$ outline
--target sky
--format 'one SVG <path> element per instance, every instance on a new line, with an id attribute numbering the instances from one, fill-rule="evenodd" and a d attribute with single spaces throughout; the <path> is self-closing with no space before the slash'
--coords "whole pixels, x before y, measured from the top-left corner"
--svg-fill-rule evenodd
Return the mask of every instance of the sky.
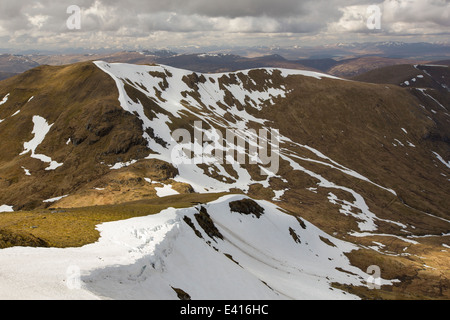
<path id="1" fill-rule="evenodd" d="M 311 46 L 335 43 L 390 41 L 419 42 L 450 42 L 450 0 L 236 0 L 99 0 L 0 0 L 0 48 L 18 50 L 67 50 L 72 48 L 137 50 L 153 48 L 226 46 L 287 46 L 304 45 Z"/>

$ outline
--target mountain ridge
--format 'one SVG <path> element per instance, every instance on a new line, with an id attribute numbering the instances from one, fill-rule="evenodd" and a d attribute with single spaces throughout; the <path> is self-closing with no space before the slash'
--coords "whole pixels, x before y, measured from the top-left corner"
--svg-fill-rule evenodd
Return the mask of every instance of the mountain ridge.
<path id="1" fill-rule="evenodd" d="M 169 191 L 187 195 L 199 193 L 240 192 L 253 199 L 269 201 L 337 238 L 355 243 L 361 248 L 348 259 L 362 270 L 379 259 L 387 263 L 387 279 L 400 279 L 422 266 L 419 251 L 431 258 L 439 253 L 440 243 L 448 241 L 448 167 L 443 159 L 448 159 L 448 142 L 444 139 L 430 139 L 436 131 L 445 137 L 448 131 L 448 111 L 442 98 L 427 90 L 426 95 L 397 85 L 365 83 L 340 79 L 315 72 L 274 68 L 256 69 L 220 74 L 205 74 L 161 65 L 141 66 L 97 61 L 58 67 L 42 66 L 0 83 L 0 96 L 4 101 L 0 106 L 0 131 L 2 148 L 9 151 L 0 160 L 0 175 L 3 192 L 0 198 L 0 204 L 12 206 L 14 210 L 57 208 L 83 208 L 89 203 L 101 205 L 116 205 L 130 201 L 170 196 Z M 169 150 L 176 145 L 170 134 L 181 127 L 191 133 L 195 132 L 195 120 L 205 124 L 201 131 L 205 136 L 212 127 L 223 132 L 232 127 L 241 135 L 250 130 L 276 128 L 280 130 L 279 171 L 266 177 L 260 174 L 260 165 L 215 163 L 189 166 L 173 163 Z M 33 116 L 42 117 L 50 127 L 34 152 L 48 157 L 62 165 L 54 170 L 45 170 L 49 163 L 22 153 L 26 142 L 33 141 Z M 410 290 L 425 295 L 418 284 L 427 279 L 434 285 L 434 276 L 428 274 L 393 285 L 381 294 L 404 293 Z M 365 297 L 371 295 L 362 289 L 347 289 Z M 105 202 L 95 202 L 96 198 L 104 198 Z M 443 104 L 440 108 L 433 99 Z M 402 270 L 398 264 L 407 266 Z"/>

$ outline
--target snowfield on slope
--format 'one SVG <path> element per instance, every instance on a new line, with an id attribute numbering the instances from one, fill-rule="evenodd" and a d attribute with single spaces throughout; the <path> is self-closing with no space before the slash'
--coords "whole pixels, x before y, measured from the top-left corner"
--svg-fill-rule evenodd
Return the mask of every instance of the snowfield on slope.
<path id="1" fill-rule="evenodd" d="M 119 102 L 123 109 L 137 116 L 143 123 L 143 138 L 148 141 L 148 146 L 153 152 L 146 159 L 157 159 L 171 163 L 178 169 L 179 175 L 173 179 L 179 182 L 190 184 L 196 192 L 202 193 L 211 192 L 227 192 L 235 187 L 246 192 L 251 184 L 259 184 L 270 189 L 270 177 L 281 177 L 269 171 L 266 180 L 255 180 L 246 168 L 236 161 L 231 164 L 236 176 L 231 176 L 219 161 L 208 163 L 208 172 L 196 164 L 175 163 L 172 151 L 176 148 L 177 143 L 171 135 L 174 130 L 169 127 L 176 119 L 188 114 L 197 118 L 207 127 L 227 129 L 235 129 L 236 135 L 245 140 L 251 127 L 250 123 L 257 124 L 268 131 L 272 129 L 266 126 L 269 121 L 249 114 L 246 109 L 227 104 L 224 97 L 229 94 L 243 105 L 259 110 L 268 103 L 272 104 L 273 100 L 286 97 L 289 92 L 283 84 L 275 88 L 271 78 L 279 71 L 281 77 L 296 76 L 312 77 L 319 80 L 323 78 L 341 79 L 319 73 L 308 71 L 271 68 L 257 69 L 265 73 L 265 78 L 257 89 L 244 88 L 244 82 L 256 81 L 250 76 L 251 69 L 232 73 L 203 74 L 162 65 L 147 66 L 97 61 L 94 63 L 115 81 L 119 94 Z M 341 210 L 345 214 L 350 214 L 360 221 L 358 225 L 361 231 L 377 231 L 376 221 L 380 220 L 399 226 L 404 226 L 397 222 L 378 218 L 369 208 L 364 199 L 359 193 L 350 188 L 338 185 L 298 164 L 302 161 L 317 163 L 332 168 L 352 177 L 368 182 L 387 192 L 396 195 L 394 190 L 376 184 L 362 175 L 338 163 L 312 147 L 298 143 L 280 135 L 280 144 L 279 158 L 288 161 L 293 169 L 301 171 L 318 180 L 318 187 L 340 189 L 350 193 L 356 200 L 351 204 L 352 210 Z M 128 96 L 126 86 L 131 86 L 151 99 L 163 109 L 165 113 L 155 113 L 151 120 L 147 115 L 141 102 Z M 289 148 L 290 144 L 305 151 L 313 153 L 318 159 L 303 158 Z M 234 141 L 224 140 L 225 152 L 239 149 Z M 191 75 L 197 79 L 204 78 L 196 83 L 197 89 L 190 88 L 185 80 Z M 190 147 L 190 152 L 202 147 L 196 140 Z M 209 136 L 208 130 L 195 127 L 204 136 Z M 233 122 L 223 116 L 228 112 L 234 116 Z M 213 178 L 211 172 L 219 173 L 221 177 L 227 180 Z M 229 84 L 228 80 L 221 84 L 219 79 L 233 79 L 234 84 Z M 278 191 L 273 200 L 280 200 L 282 193 Z M 149 127 L 153 130 L 153 137 L 149 136 L 146 131 Z M 120 163 L 116 167 L 122 167 L 127 165 Z M 244 80 L 237 75 L 244 75 Z"/>
<path id="2" fill-rule="evenodd" d="M 253 204 L 263 209 L 259 215 L 232 211 L 230 203 L 248 198 L 242 195 L 229 195 L 210 203 L 183 209 L 169 208 L 155 215 L 102 224 L 97 227 L 101 235 L 98 242 L 78 248 L 35 248 L 17 247 L 0 250 L 0 299 L 179 299 L 173 288 L 181 289 L 193 299 L 355 299 L 359 298 L 332 287 L 332 283 L 355 285 L 364 285 L 368 275 L 350 264 L 344 253 L 358 248 L 354 245 L 334 238 L 307 222 L 282 212 L 277 206 L 265 201 L 257 201 Z M 391 281 L 382 280 L 382 284 L 391 284 Z"/>

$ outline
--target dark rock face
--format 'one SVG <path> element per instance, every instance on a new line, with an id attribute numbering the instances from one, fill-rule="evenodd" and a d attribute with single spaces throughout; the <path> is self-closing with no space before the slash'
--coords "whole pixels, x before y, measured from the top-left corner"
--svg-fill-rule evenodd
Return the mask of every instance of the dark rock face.
<path id="1" fill-rule="evenodd" d="M 194 214 L 196 219 L 199 224 L 208 235 L 210 237 L 214 239 L 215 238 L 223 239 L 223 235 L 220 232 L 216 227 L 213 222 L 205 207 L 202 206 L 200 209 L 198 214 Z"/>
<path id="2" fill-rule="evenodd" d="M 249 199 L 242 199 L 244 200 L 234 201 L 229 203 L 229 204 L 231 211 L 236 212 L 247 215 L 253 214 L 254 215 L 258 218 L 263 214 L 264 210 L 260 205 L 253 200 Z"/>

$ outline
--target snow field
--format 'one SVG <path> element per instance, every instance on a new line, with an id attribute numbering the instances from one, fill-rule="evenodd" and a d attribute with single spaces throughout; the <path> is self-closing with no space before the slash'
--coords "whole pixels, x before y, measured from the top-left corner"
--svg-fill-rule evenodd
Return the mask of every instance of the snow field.
<path id="1" fill-rule="evenodd" d="M 294 217 L 282 212 L 276 205 L 263 201 L 256 201 L 264 210 L 259 218 L 252 214 L 246 215 L 231 211 L 229 203 L 248 198 L 241 195 L 223 197 L 203 206 L 222 237 L 210 237 L 196 219 L 199 210 L 199 206 L 183 209 L 169 208 L 155 215 L 102 224 L 97 226 L 101 236 L 98 242 L 78 248 L 29 248 L 17 247 L 0 250 L 0 298 L 37 299 L 178 299 L 173 288 L 180 288 L 190 295 L 192 299 L 358 299 L 330 286 L 334 282 L 356 285 L 364 285 L 368 275 L 350 264 L 344 253 L 357 249 L 354 245 L 334 238 L 306 221 L 302 224 Z M 333 245 L 325 243 L 320 237 L 328 239 Z M 393 282 L 382 280 L 383 284 L 389 284 Z M 349 272 L 340 272 L 340 268 Z"/>

